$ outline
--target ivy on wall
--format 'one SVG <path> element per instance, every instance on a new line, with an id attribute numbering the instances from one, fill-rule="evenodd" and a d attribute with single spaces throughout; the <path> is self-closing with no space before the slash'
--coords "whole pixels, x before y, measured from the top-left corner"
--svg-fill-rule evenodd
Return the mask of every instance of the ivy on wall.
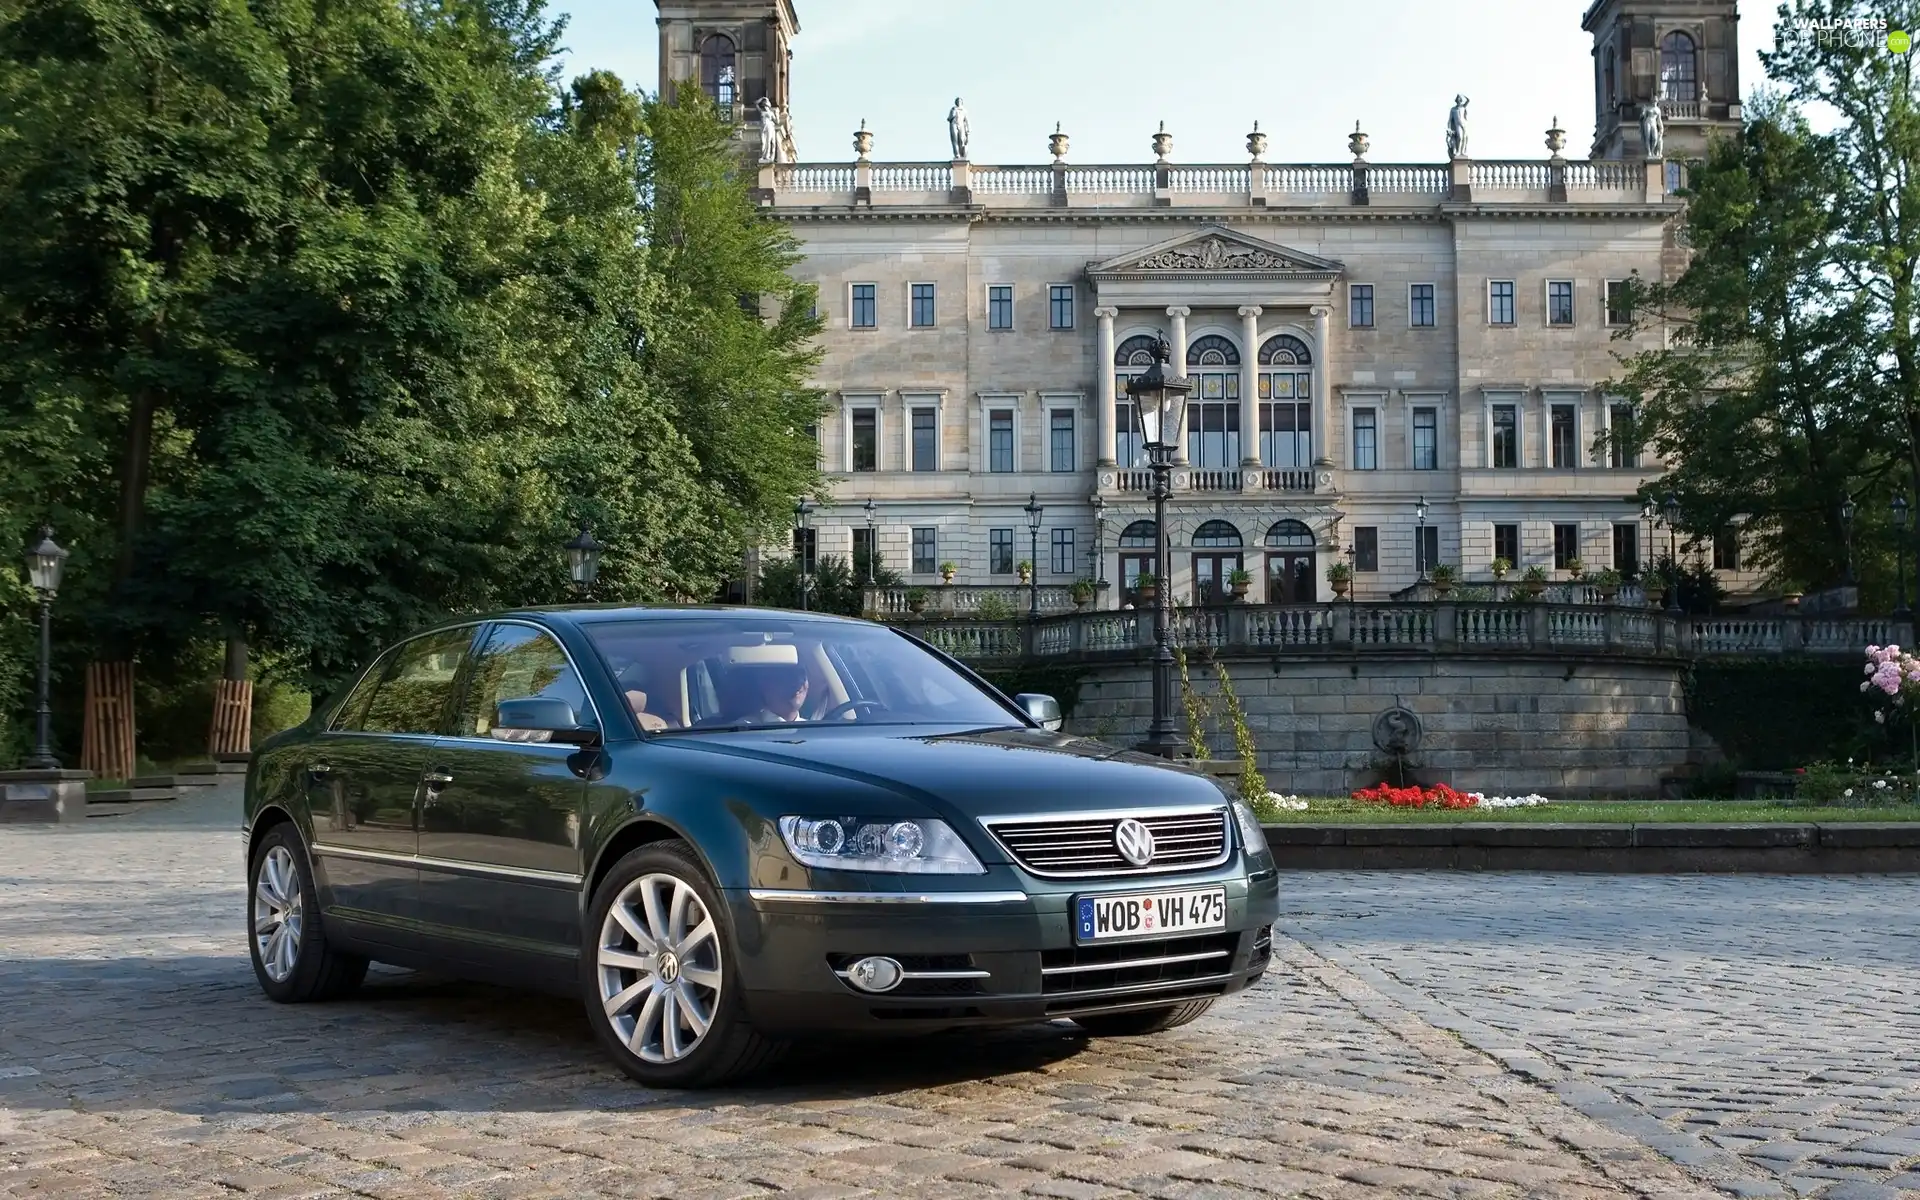
<path id="1" fill-rule="evenodd" d="M 1883 758 L 1889 751 L 1884 730 L 1875 725 L 1858 689 L 1863 676 L 1854 660 L 1755 658 L 1697 661 L 1686 675 L 1686 701 L 1689 724 L 1712 737 L 1734 764 L 1751 770 L 1789 770 L 1823 760 Z"/>

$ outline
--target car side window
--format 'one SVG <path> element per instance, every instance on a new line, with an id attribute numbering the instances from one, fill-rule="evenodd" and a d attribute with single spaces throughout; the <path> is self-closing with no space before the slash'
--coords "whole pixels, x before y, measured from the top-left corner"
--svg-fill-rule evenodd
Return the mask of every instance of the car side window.
<path id="1" fill-rule="evenodd" d="M 546 731 L 508 729 L 492 725 L 496 707 L 499 701 L 535 697 L 566 701 L 582 725 L 594 725 L 594 715 L 581 681 L 560 645 L 548 634 L 531 626 L 503 624 L 494 626 L 481 650 L 476 654 L 455 731 L 456 736 L 488 738 L 504 741 L 548 741 L 552 735 Z"/>
<path id="2" fill-rule="evenodd" d="M 439 733 L 461 664 L 474 635 L 474 627 L 468 626 L 426 635 L 400 646 L 391 655 L 358 728 L 363 732 L 430 735 Z"/>
<path id="3" fill-rule="evenodd" d="M 369 707 L 386 671 L 391 667 L 400 647 L 383 654 L 368 670 L 340 707 L 330 728 L 335 731 L 355 732 L 362 729 Z"/>

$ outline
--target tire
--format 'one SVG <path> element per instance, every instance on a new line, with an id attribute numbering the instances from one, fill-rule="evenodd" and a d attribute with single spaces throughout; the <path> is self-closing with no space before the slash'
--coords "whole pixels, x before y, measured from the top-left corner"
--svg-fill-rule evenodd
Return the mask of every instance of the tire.
<path id="1" fill-rule="evenodd" d="M 300 1003 L 333 1000 L 353 993 L 363 981 L 369 966 L 368 958 L 338 952 L 327 941 L 308 857 L 298 831 L 291 823 L 283 822 L 270 829 L 256 843 L 249 864 L 249 952 L 256 978 L 268 997 L 279 1003 Z"/>
<path id="2" fill-rule="evenodd" d="M 696 1088 L 713 1086 L 768 1066 L 785 1050 L 784 1044 L 755 1032 L 746 1017 L 735 942 L 726 908 L 688 843 L 668 840 L 641 847 L 620 858 L 595 891 L 583 931 L 581 991 L 589 1022 L 614 1062 L 633 1079 L 652 1088 Z M 664 956 L 652 948 L 663 943 L 671 947 Z"/>
<path id="3" fill-rule="evenodd" d="M 1115 1013 L 1074 1017 L 1075 1022 L 1090 1035 L 1096 1037 L 1117 1037 L 1140 1036 L 1162 1032 L 1190 1023 L 1205 1014 L 1213 1006 L 1214 998 L 1203 998 L 1168 1006 Z"/>

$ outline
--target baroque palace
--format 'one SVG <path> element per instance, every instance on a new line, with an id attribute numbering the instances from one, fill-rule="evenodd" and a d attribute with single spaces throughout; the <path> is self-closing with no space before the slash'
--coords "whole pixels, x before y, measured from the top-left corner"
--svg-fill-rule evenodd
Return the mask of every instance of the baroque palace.
<path id="1" fill-rule="evenodd" d="M 915 584 L 938 585 L 949 562 L 960 585 L 1013 584 L 1031 559 L 1051 610 L 1076 578 L 1112 581 L 1097 603 L 1122 606 L 1154 552 L 1149 475 L 1126 385 L 1164 336 L 1194 383 L 1169 511 L 1174 596 L 1197 602 L 1220 598 L 1230 571 L 1248 570 L 1256 602 L 1326 600 L 1330 564 L 1349 562 L 1359 599 L 1387 599 L 1439 563 L 1484 581 L 1497 557 L 1565 579 L 1571 564 L 1632 572 L 1665 550 L 1665 536 L 1634 495 L 1659 464 L 1610 433 L 1632 426 L 1632 408 L 1603 389 L 1620 352 L 1659 344 L 1659 329 L 1622 341 L 1624 281 L 1670 279 L 1685 263 L 1675 241 L 1683 163 L 1740 122 L 1735 0 L 1596 0 L 1581 19 L 1592 38 L 1596 121 L 1588 157 L 1567 158 L 1565 130 L 1546 130 L 1544 157 L 1516 162 L 1472 158 L 1470 100 L 1459 96 L 1447 120 L 1445 162 L 1374 164 L 1357 125 L 1343 162 L 1269 163 L 1256 125 L 1241 163 L 1182 164 L 1167 130 L 1144 136 L 1141 162 L 1081 164 L 1058 132 L 1039 165 L 973 164 L 963 103 L 950 113 L 951 161 L 881 162 L 864 127 L 841 162 L 792 162 L 790 46 L 801 28 L 791 0 L 659 0 L 662 89 L 699 86 L 738 114 L 746 154 L 759 159 L 758 202 L 802 239 L 827 326 L 818 380 L 829 407 L 817 434 L 832 489 L 795 537 L 804 554 L 848 554 L 875 538 L 885 562 Z M 1737 528 L 1715 539 L 1713 562 L 1737 591 L 1744 583 Z"/>

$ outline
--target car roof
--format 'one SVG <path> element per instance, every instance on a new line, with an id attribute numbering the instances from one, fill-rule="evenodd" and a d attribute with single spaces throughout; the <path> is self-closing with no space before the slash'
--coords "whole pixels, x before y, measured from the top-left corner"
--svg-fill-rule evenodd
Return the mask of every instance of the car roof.
<path id="1" fill-rule="evenodd" d="M 669 622 L 733 617 L 745 621 L 777 618 L 781 620 L 871 626 L 873 622 L 826 613 L 741 605 L 638 605 L 611 603 L 529 607 L 505 611 L 470 620 L 533 618 L 585 626 L 617 622 Z"/>

